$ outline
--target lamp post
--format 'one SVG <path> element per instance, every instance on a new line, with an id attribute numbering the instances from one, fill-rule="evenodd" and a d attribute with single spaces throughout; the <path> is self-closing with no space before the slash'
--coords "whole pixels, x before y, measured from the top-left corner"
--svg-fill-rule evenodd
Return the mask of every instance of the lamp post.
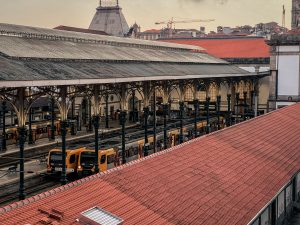
<path id="1" fill-rule="evenodd" d="M 34 143 L 33 141 L 32 126 L 32 116 L 33 112 L 32 114 L 33 109 L 31 107 L 29 110 L 29 128 L 28 133 L 29 131 L 28 136 L 28 144 L 32 144 Z"/>
<path id="2" fill-rule="evenodd" d="M 243 93 L 244 103 L 244 109 L 243 118 L 245 122 L 246 119 L 247 105 L 247 92 L 245 92 Z"/>
<path id="3" fill-rule="evenodd" d="M 184 106 L 184 102 L 179 102 L 180 113 L 179 117 L 180 115 L 180 129 L 179 140 L 179 144 L 183 143 L 183 116 Z"/>
<path id="4" fill-rule="evenodd" d="M 105 103 L 106 107 L 105 108 L 105 128 L 108 129 L 109 127 L 109 122 L 108 107 L 108 102 L 109 98 L 108 94 L 106 94 L 105 99 Z"/>
<path id="5" fill-rule="evenodd" d="M 148 122 L 149 112 L 149 108 L 147 105 L 144 109 L 144 144 L 145 142 L 144 147 L 144 156 L 148 156 L 148 144 L 147 146 L 148 142 Z"/>
<path id="6" fill-rule="evenodd" d="M 19 135 L 20 153 L 20 161 L 19 159 L 20 167 L 20 175 L 19 192 L 19 200 L 24 200 L 26 196 L 25 197 L 24 179 L 24 150 L 25 134 L 26 130 L 24 126 L 20 127 L 19 126 L 18 133 L 19 131 Z"/>
<path id="7" fill-rule="evenodd" d="M 50 138 L 51 140 L 55 140 L 55 114 L 54 107 L 55 101 L 53 97 L 50 99 L 51 115 L 51 131 Z"/>
<path id="8" fill-rule="evenodd" d="M 167 118 L 168 108 L 168 104 L 164 104 L 163 106 L 163 110 L 164 124 L 164 149 L 167 149 Z"/>
<path id="9" fill-rule="evenodd" d="M 95 115 L 94 117 L 94 121 L 92 122 L 94 122 L 95 138 L 95 173 L 98 173 L 99 171 L 98 160 L 99 162 L 98 158 L 99 148 L 99 129 L 100 117 L 99 115 Z"/>
<path id="10" fill-rule="evenodd" d="M 122 128 L 122 164 L 125 164 L 126 163 L 125 148 L 125 129 L 126 117 L 126 113 L 125 111 L 121 111 L 120 116 L 120 121 Z"/>
<path id="11" fill-rule="evenodd" d="M 89 118 L 88 125 L 88 131 L 91 132 L 93 131 L 92 124 L 92 105 L 90 97 L 88 100 L 88 120 Z"/>
<path id="12" fill-rule="evenodd" d="M 2 150 L 5 151 L 7 150 L 6 141 L 6 115 L 5 117 L 6 113 L 6 101 L 3 101 L 2 104 L 2 121 L 3 125 L 2 129 L 3 127 L 2 134 L 3 137 L 2 142 Z"/>
<path id="13" fill-rule="evenodd" d="M 194 136 L 195 138 L 198 137 L 197 122 L 198 118 L 199 104 L 199 100 L 197 99 L 195 100 L 194 101 L 194 108 L 195 112 L 194 117 L 194 131 L 195 135 Z"/>
<path id="14" fill-rule="evenodd" d="M 135 115 L 135 90 L 133 90 L 132 93 L 132 122 L 135 123 L 136 122 Z"/>
<path id="15" fill-rule="evenodd" d="M 62 185 L 65 185 L 67 183 L 66 170 L 66 126 L 67 122 L 64 120 L 62 121 L 61 122 L 61 130 L 62 146 L 62 165 L 61 180 L 60 180 Z"/>
<path id="16" fill-rule="evenodd" d="M 207 97 L 206 100 L 206 124 L 207 122 L 206 127 L 206 134 L 209 134 L 210 131 L 209 130 L 210 114 L 209 108 L 210 104 L 210 97 Z"/>
<path id="17" fill-rule="evenodd" d="M 231 94 L 228 94 L 227 97 L 227 116 L 226 125 L 227 127 L 231 126 Z"/>
<path id="18" fill-rule="evenodd" d="M 154 88 L 153 97 L 153 140 L 154 144 L 153 149 L 154 147 L 154 154 L 156 151 L 156 145 L 157 147 L 156 138 L 156 91 Z"/>
<path id="19" fill-rule="evenodd" d="M 235 108 L 236 113 L 235 111 L 236 116 L 235 119 L 235 123 L 237 123 L 238 118 L 237 117 L 239 114 L 239 104 L 240 94 L 238 93 L 236 93 L 235 99 L 236 105 L 235 103 L 236 110 Z"/>
<path id="20" fill-rule="evenodd" d="M 221 128 L 220 123 L 220 111 L 221 97 L 219 94 L 217 97 L 217 111 L 218 125 L 218 130 L 222 129 Z"/>

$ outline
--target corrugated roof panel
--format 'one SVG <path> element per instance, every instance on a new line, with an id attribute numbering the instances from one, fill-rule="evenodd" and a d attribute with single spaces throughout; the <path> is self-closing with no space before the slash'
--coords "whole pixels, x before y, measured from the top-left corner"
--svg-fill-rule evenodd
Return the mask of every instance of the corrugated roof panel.
<path id="1" fill-rule="evenodd" d="M 177 62 L 214 63 L 228 63 L 226 61 L 216 58 L 205 53 L 199 53 L 154 49 L 133 48 L 121 46 L 115 46 L 96 43 L 85 43 L 66 41 L 60 41 L 24 38 L 7 36 L 0 36 L 0 52 L 9 56 L 14 57 L 43 58 L 66 59 L 95 59 L 100 60 L 131 61 L 150 61 Z"/>
<path id="2" fill-rule="evenodd" d="M 82 33 L 76 32 L 56 30 L 54 29 L 41 28 L 35 27 L 25 26 L 10 24 L 0 23 L 0 33 L 4 31 L 7 32 L 12 32 L 32 34 L 51 35 L 59 37 L 75 38 L 82 39 L 89 39 L 101 41 L 120 43 L 140 45 L 143 46 L 143 45 L 155 47 L 173 48 L 189 50 L 203 50 L 201 48 L 194 46 L 175 44 L 169 43 L 164 43 L 155 41 L 151 41 L 136 39 L 128 38 L 124 38 L 109 36 Z"/>
<path id="3" fill-rule="evenodd" d="M 190 75 L 209 78 L 220 76 L 222 74 L 224 78 L 239 75 L 252 75 L 246 71 L 230 65 L 214 64 L 186 64 L 150 62 L 146 63 L 131 62 L 125 63 L 110 62 L 88 61 L 52 61 L 35 59 L 37 60 L 23 60 L 9 59 L 0 55 L 0 80 L 7 81 L 21 81 L 44 80 L 64 80 L 87 79 L 100 79 L 129 78 L 145 77 L 145 79 L 152 77 L 160 77 L 163 79 L 167 76 L 171 76 L 175 78 L 181 76 L 186 76 Z"/>

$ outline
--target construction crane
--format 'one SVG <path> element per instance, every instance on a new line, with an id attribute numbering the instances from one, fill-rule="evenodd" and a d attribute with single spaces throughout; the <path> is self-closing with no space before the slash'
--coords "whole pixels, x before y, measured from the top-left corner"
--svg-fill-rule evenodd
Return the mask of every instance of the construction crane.
<path id="1" fill-rule="evenodd" d="M 216 20 L 214 19 L 198 19 L 182 20 L 174 21 L 174 18 L 170 18 L 172 19 L 168 21 L 156 22 L 155 21 L 155 25 L 166 24 L 167 24 L 167 28 L 169 31 L 169 36 L 172 37 L 172 32 L 173 26 L 174 24 L 183 23 L 187 23 L 204 22 L 212 22 Z"/>
<path id="2" fill-rule="evenodd" d="M 283 5 L 282 12 L 282 27 L 285 28 L 285 18 L 286 16 L 285 5 Z"/>

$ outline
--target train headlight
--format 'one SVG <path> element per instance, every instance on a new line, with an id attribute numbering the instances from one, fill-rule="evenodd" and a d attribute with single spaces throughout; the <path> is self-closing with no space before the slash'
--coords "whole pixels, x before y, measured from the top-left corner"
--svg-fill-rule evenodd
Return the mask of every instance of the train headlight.
<path id="1" fill-rule="evenodd" d="M 81 169 L 81 166 L 78 166 L 78 169 Z"/>

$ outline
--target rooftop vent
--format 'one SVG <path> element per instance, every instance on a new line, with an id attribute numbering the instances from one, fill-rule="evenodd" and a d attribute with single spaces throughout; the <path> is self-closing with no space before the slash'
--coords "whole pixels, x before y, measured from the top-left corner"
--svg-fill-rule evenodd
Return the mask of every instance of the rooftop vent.
<path id="1" fill-rule="evenodd" d="M 124 221 L 120 218 L 98 207 L 94 207 L 81 213 L 79 220 L 79 222 L 85 225 L 122 225 Z"/>

